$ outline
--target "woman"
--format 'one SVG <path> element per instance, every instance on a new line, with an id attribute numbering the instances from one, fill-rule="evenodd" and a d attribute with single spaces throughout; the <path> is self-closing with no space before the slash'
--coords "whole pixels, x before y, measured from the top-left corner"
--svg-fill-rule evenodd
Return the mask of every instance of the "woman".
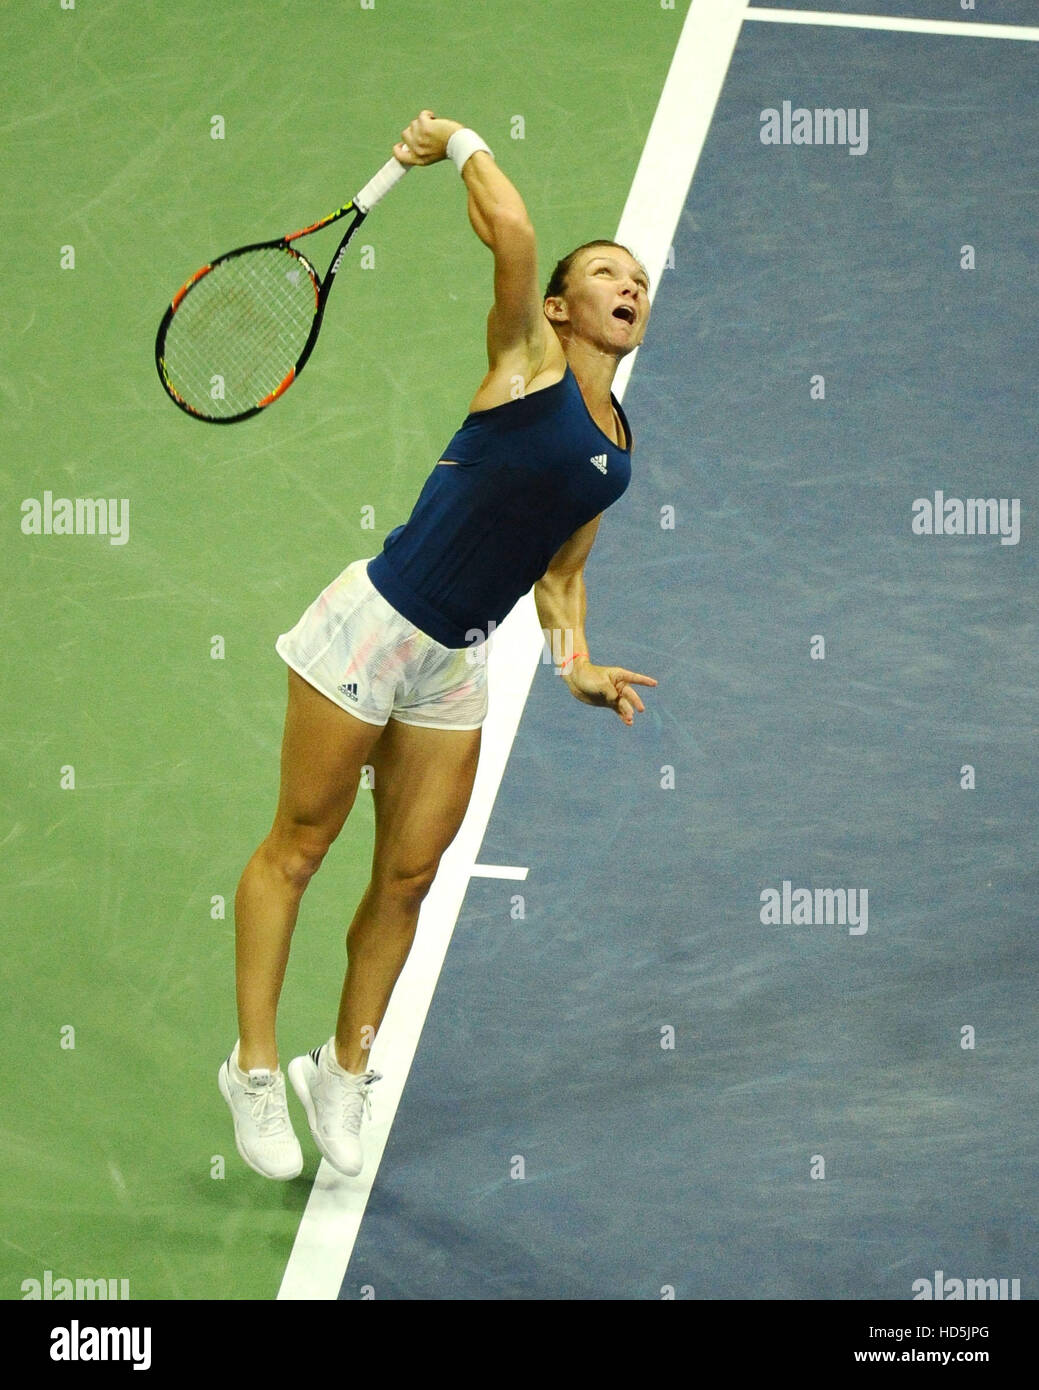
<path id="1" fill-rule="evenodd" d="M 284 1180 L 302 1172 L 302 1151 L 291 1126 L 275 1037 L 276 1012 L 301 895 L 348 817 L 364 765 L 372 766 L 375 831 L 372 877 L 347 933 L 348 964 L 335 1033 L 328 1043 L 290 1063 L 289 1074 L 322 1155 L 343 1174 L 356 1175 L 362 1167 L 359 1124 L 377 1073 L 367 1069 L 367 1054 L 413 940 L 421 904 L 465 814 L 473 786 L 487 701 L 485 661 L 472 659 L 486 637 L 533 584 L 541 626 L 566 651 L 565 680 L 581 702 L 611 708 L 627 726 L 644 706 L 633 686 L 657 684 L 649 676 L 591 662 L 584 633 L 585 593 L 582 572 L 604 509 L 622 494 L 630 477 L 630 432 L 610 388 L 620 359 L 641 343 L 649 313 L 647 274 L 627 250 L 611 242 L 588 243 L 560 262 L 543 299 L 538 291 L 535 235 L 522 200 L 475 132 L 425 111 L 408 126 L 393 153 L 405 165 L 427 165 L 451 157 L 466 183 L 472 228 L 494 254 L 494 302 L 486 327 L 489 369 L 470 406 L 469 416 L 430 475 L 407 524 L 390 533 L 379 556 L 350 565 L 276 646 L 290 668 L 280 795 L 273 828 L 245 868 L 235 901 L 239 1041 L 220 1069 L 219 1086 L 232 1111 L 238 1152 L 258 1173 Z"/>

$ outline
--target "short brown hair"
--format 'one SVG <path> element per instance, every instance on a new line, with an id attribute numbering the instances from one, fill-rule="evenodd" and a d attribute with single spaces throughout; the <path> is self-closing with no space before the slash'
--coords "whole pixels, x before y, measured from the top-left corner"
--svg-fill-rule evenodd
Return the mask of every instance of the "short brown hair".
<path id="1" fill-rule="evenodd" d="M 634 260 L 638 260 L 628 248 L 612 240 L 593 240 L 579 246 L 562 258 L 555 266 L 545 291 L 544 298 L 564 296 L 567 278 L 575 258 L 583 251 L 596 247 L 613 247 L 624 251 Z"/>

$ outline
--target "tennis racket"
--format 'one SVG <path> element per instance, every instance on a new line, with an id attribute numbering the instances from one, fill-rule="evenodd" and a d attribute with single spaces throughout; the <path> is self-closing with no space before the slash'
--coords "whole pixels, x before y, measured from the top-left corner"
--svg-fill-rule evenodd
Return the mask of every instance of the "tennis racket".
<path id="1" fill-rule="evenodd" d="M 230 424 L 250 418 L 280 398 L 303 369 L 316 343 L 328 297 L 349 241 L 376 203 L 408 172 L 408 167 L 392 157 L 348 204 L 323 219 L 279 239 L 240 247 L 203 266 L 180 288 L 164 314 L 156 337 L 155 358 L 160 381 L 174 403 L 193 417 L 210 423 Z M 350 214 L 354 214 L 321 282 L 311 262 L 290 244 Z"/>

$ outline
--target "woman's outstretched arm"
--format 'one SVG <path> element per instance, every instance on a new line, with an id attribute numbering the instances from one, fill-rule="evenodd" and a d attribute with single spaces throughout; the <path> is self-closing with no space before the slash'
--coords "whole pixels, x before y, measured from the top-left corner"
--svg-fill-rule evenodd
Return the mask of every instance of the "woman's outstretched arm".
<path id="1" fill-rule="evenodd" d="M 487 151 L 477 150 L 466 159 L 461 172 L 468 192 L 468 214 L 475 233 L 494 255 L 494 304 L 488 320 L 488 357 L 491 372 L 504 363 L 514 366 L 519 358 L 536 368 L 544 358 L 549 330 L 544 315 L 537 275 L 537 249 L 534 229 L 519 192 Z M 404 164 L 425 165 L 445 159 L 450 136 L 464 127 L 457 121 L 437 117 L 425 110 L 402 132 L 402 141 L 394 147 L 394 155 Z"/>

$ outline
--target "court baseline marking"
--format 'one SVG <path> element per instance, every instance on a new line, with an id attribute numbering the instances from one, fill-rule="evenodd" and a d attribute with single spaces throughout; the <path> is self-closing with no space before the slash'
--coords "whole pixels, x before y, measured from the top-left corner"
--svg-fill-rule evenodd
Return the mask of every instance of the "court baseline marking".
<path id="1" fill-rule="evenodd" d="M 844 27 L 965 37 L 993 38 L 1023 41 L 1039 41 L 1039 28 L 965 21 L 935 20 L 795 10 L 774 10 L 748 7 L 744 16 L 747 20 L 786 24 L 799 24 Z"/>

